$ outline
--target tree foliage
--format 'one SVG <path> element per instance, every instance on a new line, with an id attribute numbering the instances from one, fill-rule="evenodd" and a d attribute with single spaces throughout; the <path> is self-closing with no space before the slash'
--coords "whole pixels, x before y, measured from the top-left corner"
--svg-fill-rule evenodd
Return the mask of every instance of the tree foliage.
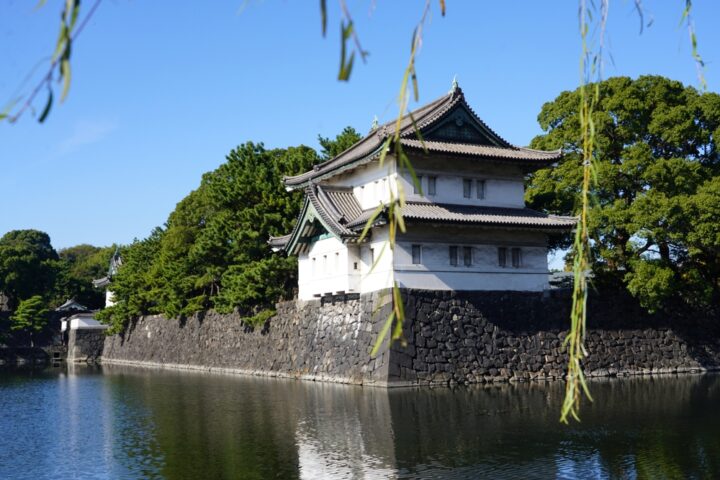
<path id="1" fill-rule="evenodd" d="M 146 240 L 138 240 L 122 250 L 123 265 L 113 280 L 112 289 L 117 304 L 101 312 L 100 318 L 112 325 L 112 331 L 120 331 L 131 318 L 144 314 L 153 313 L 174 317 L 212 308 L 222 312 L 237 310 L 252 323 L 267 320 L 277 299 L 291 297 L 297 284 L 295 258 L 273 254 L 267 243 L 268 237 L 290 233 L 302 205 L 302 192 L 287 194 L 282 183 L 283 176 L 296 175 L 309 169 L 317 162 L 344 150 L 360 137 L 354 129 L 348 127 L 334 139 L 319 138 L 324 152 L 322 157 L 313 149 L 303 146 L 268 150 L 262 144 L 246 143 L 229 152 L 224 164 L 203 176 L 200 186 L 179 202 L 163 228 L 157 228 Z"/>
<path id="2" fill-rule="evenodd" d="M 33 347 L 33 334 L 41 332 L 47 324 L 48 320 L 48 311 L 45 301 L 41 295 L 35 295 L 27 299 L 22 300 L 11 318 L 11 330 L 20 330 L 28 333 L 30 338 L 30 346 Z"/>
<path id="3" fill-rule="evenodd" d="M 59 261 L 56 266 L 55 283 L 53 290 L 53 303 L 61 303 L 68 299 L 73 298 L 81 304 L 91 309 L 101 308 L 104 304 L 104 292 L 92 286 L 92 280 L 106 276 L 110 259 L 115 250 L 115 246 L 105 247 L 98 247 L 86 244 L 81 244 L 58 251 Z"/>
<path id="4" fill-rule="evenodd" d="M 361 139 L 362 137 L 353 127 L 348 126 L 339 134 L 333 139 L 326 137 L 318 136 L 318 140 L 321 146 L 321 155 L 324 160 L 330 159 L 338 155 L 349 148 Z"/>
<path id="5" fill-rule="evenodd" d="M 0 290 L 8 296 L 12 308 L 17 307 L 21 300 L 30 298 L 36 295 L 47 295 L 53 288 L 58 258 L 57 253 L 51 244 L 50 238 L 46 233 L 35 230 L 15 230 L 7 233 L 0 238 Z"/>
<path id="6" fill-rule="evenodd" d="M 594 173 L 597 179 L 590 216 L 590 229 L 595 240 L 592 252 L 597 272 L 612 276 L 621 281 L 650 309 L 666 308 L 673 297 L 695 307 L 705 308 L 720 303 L 720 242 L 718 222 L 720 211 L 720 163 L 717 141 L 720 136 L 720 95 L 701 92 L 660 76 L 644 76 L 635 80 L 625 77 L 612 78 L 599 83 L 600 100 L 592 116 L 595 130 Z M 557 167 L 538 171 L 531 178 L 525 195 L 530 206 L 559 214 L 572 214 L 577 211 L 581 173 L 580 92 L 562 92 L 554 101 L 544 104 L 538 119 L 545 133 L 532 141 L 533 148 L 548 149 L 562 148 L 567 154 Z"/>

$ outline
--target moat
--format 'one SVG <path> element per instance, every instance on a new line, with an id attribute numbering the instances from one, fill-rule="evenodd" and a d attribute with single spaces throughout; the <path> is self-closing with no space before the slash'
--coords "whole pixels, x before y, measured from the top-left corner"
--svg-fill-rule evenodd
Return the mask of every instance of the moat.
<path id="1" fill-rule="evenodd" d="M 277 379 L 144 369 L 115 366 L 72 366 L 42 370 L 0 371 L 0 478 L 27 479 L 60 478 L 308 478 L 639 478 L 720 478 L 720 376 L 711 374 L 597 380 L 590 383 L 595 402 L 582 405 L 582 423 L 566 427 L 557 422 L 564 386 L 559 382 L 444 388 L 406 388 L 393 390 Z"/>

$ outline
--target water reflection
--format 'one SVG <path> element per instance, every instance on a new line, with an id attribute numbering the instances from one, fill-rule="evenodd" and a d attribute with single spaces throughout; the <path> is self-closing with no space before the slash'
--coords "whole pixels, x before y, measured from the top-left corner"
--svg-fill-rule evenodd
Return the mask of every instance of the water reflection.
<path id="1" fill-rule="evenodd" d="M 13 431 L 13 441 L 0 437 L 0 478 L 42 478 L 65 477 L 90 478 L 352 478 L 720 478 L 720 376 L 698 376 L 597 381 L 591 384 L 595 402 L 582 407 L 583 424 L 565 428 L 556 421 L 563 393 L 560 383 L 494 386 L 459 389 L 418 389 L 386 390 L 325 384 L 104 366 L 102 372 L 85 369 L 64 374 L 0 375 L 0 427 L 3 432 Z"/>

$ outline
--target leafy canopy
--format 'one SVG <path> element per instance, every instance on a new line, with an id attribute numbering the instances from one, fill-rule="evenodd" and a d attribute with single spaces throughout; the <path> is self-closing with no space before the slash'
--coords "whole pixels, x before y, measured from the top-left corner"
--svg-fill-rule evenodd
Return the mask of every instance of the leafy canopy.
<path id="1" fill-rule="evenodd" d="M 599 83 L 600 101 L 592 117 L 595 127 L 594 169 L 597 181 L 592 193 L 594 201 L 589 217 L 596 271 L 624 282 L 646 307 L 653 309 L 667 307 L 670 301 L 680 299 L 686 304 L 704 309 L 720 303 L 720 230 L 717 220 L 720 216 L 720 163 L 717 141 L 720 136 L 720 94 L 701 93 L 676 81 L 657 76 L 642 76 L 635 80 L 625 77 L 612 78 Z M 532 147 L 542 149 L 563 148 L 567 155 L 556 167 L 537 171 L 529 180 L 525 198 L 530 206 L 558 214 L 573 214 L 577 211 L 582 172 L 580 119 L 578 113 L 580 90 L 561 93 L 556 99 L 544 105 L 537 119 L 546 133 L 533 139 Z"/>
<path id="2" fill-rule="evenodd" d="M 295 258 L 273 254 L 267 243 L 269 236 L 283 235 L 291 231 L 302 206 L 302 192 L 286 193 L 282 180 L 284 176 L 296 175 L 310 169 L 315 163 L 344 150 L 360 137 L 352 128 L 347 128 L 334 139 L 321 138 L 323 157 L 309 147 L 303 146 L 268 150 L 263 145 L 249 142 L 237 147 L 227 155 L 226 162 L 216 169 L 203 175 L 200 185 L 177 204 L 163 228 L 156 228 L 148 238 L 136 241 L 122 250 L 123 265 L 113 279 L 112 288 L 116 304 L 101 313 L 100 318 L 112 325 L 112 331 L 121 331 L 131 318 L 144 314 L 153 313 L 174 317 L 212 308 L 222 312 L 237 310 L 251 322 L 260 323 L 268 318 L 277 299 L 292 297 L 297 283 Z"/>
<path id="3" fill-rule="evenodd" d="M 15 230 L 7 233 L 0 238 L 0 291 L 9 297 L 11 307 L 16 307 L 22 299 L 27 299 L 36 295 L 45 295 L 52 290 L 55 274 L 55 268 L 58 256 L 51 244 L 50 238 L 46 233 L 35 230 Z"/>

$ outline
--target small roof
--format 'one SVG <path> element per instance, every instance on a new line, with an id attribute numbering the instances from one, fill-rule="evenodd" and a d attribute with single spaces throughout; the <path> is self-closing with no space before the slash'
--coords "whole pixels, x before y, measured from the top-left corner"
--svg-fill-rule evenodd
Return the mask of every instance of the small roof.
<path id="1" fill-rule="evenodd" d="M 518 164 L 530 171 L 547 166 L 561 158 L 563 153 L 559 150 L 548 152 L 514 146 L 501 137 L 479 118 L 466 101 L 461 88 L 455 86 L 451 92 L 405 115 L 399 123 L 400 143 L 405 147 L 468 157 L 484 160 Z M 320 181 L 379 158 L 383 147 L 388 138 L 393 137 L 398 127 L 397 121 L 392 121 L 372 130 L 367 136 L 334 158 L 317 165 L 311 170 L 296 176 L 284 177 L 284 183 L 289 190 L 306 187 L 312 182 Z M 419 141 L 417 132 L 420 132 L 423 142 Z"/>
<path id="2" fill-rule="evenodd" d="M 89 310 L 88 308 L 79 303 L 74 299 L 69 299 L 64 303 L 60 306 L 55 309 L 56 312 L 88 312 Z"/>
<path id="3" fill-rule="evenodd" d="M 105 287 L 110 284 L 110 277 L 106 276 L 99 279 L 96 279 L 92 280 L 92 285 L 96 288 L 101 288 Z"/>

